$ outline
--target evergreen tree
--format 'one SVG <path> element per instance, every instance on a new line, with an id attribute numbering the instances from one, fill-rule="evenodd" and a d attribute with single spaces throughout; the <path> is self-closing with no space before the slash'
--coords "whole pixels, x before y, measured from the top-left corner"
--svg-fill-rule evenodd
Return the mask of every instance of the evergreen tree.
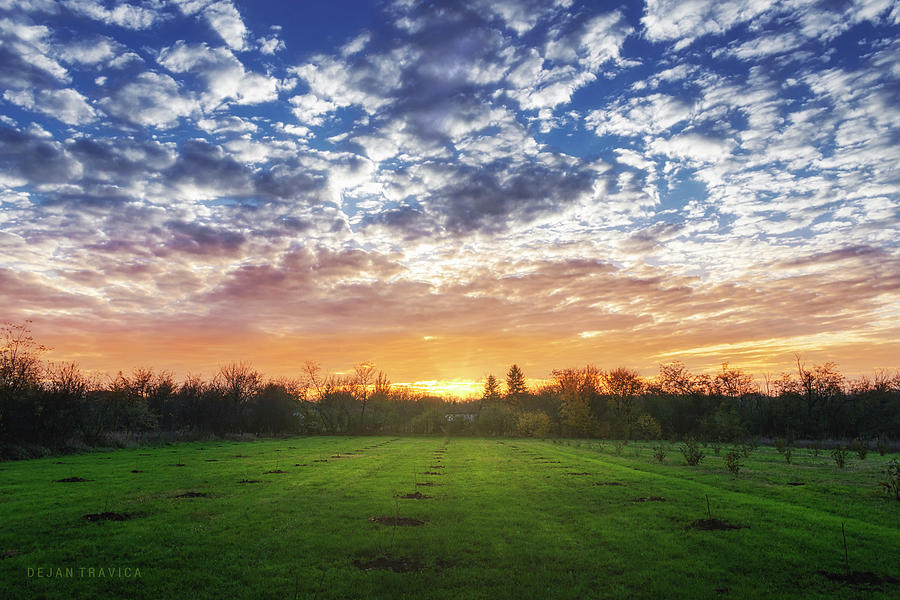
<path id="1" fill-rule="evenodd" d="M 516 364 L 513 364 L 508 371 L 506 379 L 507 389 L 506 401 L 510 404 L 517 404 L 522 396 L 527 393 L 527 389 L 523 372 Z"/>
<path id="2" fill-rule="evenodd" d="M 490 373 L 485 382 L 482 400 L 489 401 L 500 401 L 501 395 L 500 384 L 494 376 Z"/>

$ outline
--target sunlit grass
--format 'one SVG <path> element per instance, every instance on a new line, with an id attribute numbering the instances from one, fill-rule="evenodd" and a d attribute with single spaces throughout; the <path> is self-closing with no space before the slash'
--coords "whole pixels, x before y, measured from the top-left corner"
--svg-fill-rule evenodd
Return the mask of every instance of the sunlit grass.
<path id="1" fill-rule="evenodd" d="M 189 443 L 150 449 L 121 450 L 0 464 L 0 555 L 14 551 L 0 562 L 0 598 L 533 598 L 894 597 L 900 586 L 854 587 L 827 579 L 817 571 L 843 572 L 845 559 L 840 524 L 845 524 L 851 569 L 900 578 L 900 506 L 876 493 L 880 472 L 889 457 L 873 456 L 838 470 L 826 452 L 817 458 L 801 449 L 790 466 L 772 448 L 759 448 L 745 460 L 739 476 L 733 477 L 709 447 L 699 467 L 687 467 L 674 445 L 661 465 L 652 456 L 651 443 L 627 444 L 618 456 L 611 442 L 513 440 L 449 438 L 322 437 L 248 442 Z M 78 577 L 80 567 L 140 568 L 141 578 Z M 707 516 L 707 496 L 711 516 L 741 527 L 726 531 L 696 531 L 687 526 Z M 362 570 L 356 565 L 382 556 L 405 563 L 410 571 Z M 390 527 L 368 520 L 381 515 L 425 520 L 420 527 Z M 74 568 L 76 577 L 29 578 L 29 569 Z M 128 514 L 131 520 L 88 522 L 82 515 L 108 512 Z M 394 497 L 418 491 L 432 498 L 419 500 Z M 188 492 L 205 493 L 208 497 L 176 498 Z M 82 477 L 88 482 L 58 483 L 69 477 Z"/>

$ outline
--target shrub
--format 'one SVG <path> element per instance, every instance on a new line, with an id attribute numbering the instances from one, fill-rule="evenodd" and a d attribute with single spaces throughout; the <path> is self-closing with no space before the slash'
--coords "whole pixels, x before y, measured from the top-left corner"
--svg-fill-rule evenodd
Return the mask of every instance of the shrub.
<path id="1" fill-rule="evenodd" d="M 548 435 L 551 425 L 549 417 L 544 412 L 538 411 L 527 411 L 518 415 L 516 421 L 516 425 L 519 435 L 526 437 L 544 438 Z"/>
<path id="2" fill-rule="evenodd" d="M 884 433 L 880 433 L 876 440 L 876 448 L 880 455 L 883 456 L 889 451 L 890 444 L 887 435 Z"/>
<path id="3" fill-rule="evenodd" d="M 653 457 L 656 458 L 659 463 L 663 463 L 667 454 L 667 447 L 661 443 L 652 447 L 653 453 Z"/>
<path id="4" fill-rule="evenodd" d="M 846 461 L 848 450 L 845 446 L 841 446 L 832 450 L 831 455 L 835 462 L 838 468 L 844 468 L 846 464 Z"/>
<path id="5" fill-rule="evenodd" d="M 756 448 L 757 444 L 756 440 L 751 438 L 745 442 L 742 446 L 742 453 L 744 458 L 748 458 L 751 454 Z"/>
<path id="6" fill-rule="evenodd" d="M 860 460 L 865 460 L 867 456 L 869 450 L 868 443 L 860 438 L 858 437 L 852 442 L 851 449 L 856 452 Z"/>
<path id="7" fill-rule="evenodd" d="M 615 455 L 620 457 L 624 449 L 627 444 L 627 440 L 621 440 L 615 442 L 614 447 Z"/>
<path id="8" fill-rule="evenodd" d="M 778 452 L 783 455 L 787 463 L 791 465 L 792 459 L 792 455 L 793 449 L 790 441 L 783 438 L 776 438 L 773 443 Z"/>
<path id="9" fill-rule="evenodd" d="M 691 438 L 682 444 L 679 448 L 689 466 L 697 466 L 703 459 L 704 455 L 695 439 Z"/>
<path id="10" fill-rule="evenodd" d="M 725 456 L 725 464 L 727 469 L 735 476 L 737 476 L 742 466 L 741 461 L 741 453 L 736 449 L 731 449 Z"/>
<path id="11" fill-rule="evenodd" d="M 900 501 L 900 462 L 896 459 L 892 459 L 885 468 L 883 472 L 885 479 L 879 483 L 880 486 L 888 496 Z"/>
<path id="12" fill-rule="evenodd" d="M 711 444 L 715 456 L 719 456 L 721 451 L 722 446 L 721 442 L 716 441 Z"/>
<path id="13" fill-rule="evenodd" d="M 640 415 L 636 421 L 636 432 L 642 439 L 655 440 L 660 438 L 662 432 L 661 427 L 657 420 L 650 415 L 645 413 Z"/>

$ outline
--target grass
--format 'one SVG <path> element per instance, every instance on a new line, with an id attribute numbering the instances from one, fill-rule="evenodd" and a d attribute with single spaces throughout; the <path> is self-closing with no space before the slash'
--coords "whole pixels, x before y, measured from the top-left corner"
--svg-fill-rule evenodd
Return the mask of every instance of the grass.
<path id="1" fill-rule="evenodd" d="M 842 523 L 846 530 L 850 570 L 900 579 L 900 504 L 876 493 L 881 472 L 891 457 L 872 455 L 838 470 L 830 457 L 799 450 L 790 465 L 772 448 L 759 448 L 743 462 L 737 478 L 726 470 L 724 456 L 708 455 L 697 467 L 689 467 L 673 447 L 663 465 L 653 458 L 651 443 L 630 443 L 618 457 L 609 442 L 599 451 L 597 443 L 453 438 L 321 437 L 248 442 L 188 443 L 149 449 L 118 450 L 0 464 L 0 557 L 0 598 L 491 598 L 889 598 L 900 593 L 898 583 L 846 583 L 826 576 L 845 572 Z M 723 531 L 690 530 L 691 523 L 710 516 L 741 528 Z M 388 526 L 368 520 L 377 516 L 407 517 L 427 522 L 421 526 Z M 141 577 L 98 577 L 99 569 L 140 569 Z M 107 512 L 130 515 L 130 520 L 89 522 L 82 516 Z M 37 569 L 62 571 L 63 577 L 36 577 Z M 430 499 L 396 498 L 419 490 Z M 89 481 L 59 483 L 75 476 Z M 635 501 L 656 497 L 666 501 Z"/>

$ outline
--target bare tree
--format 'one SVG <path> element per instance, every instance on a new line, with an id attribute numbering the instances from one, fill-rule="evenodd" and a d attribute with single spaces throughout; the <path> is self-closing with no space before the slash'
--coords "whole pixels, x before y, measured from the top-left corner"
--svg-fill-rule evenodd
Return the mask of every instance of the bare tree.
<path id="1" fill-rule="evenodd" d="M 358 364 L 354 368 L 354 373 L 351 379 L 351 383 L 355 398 L 361 403 L 360 420 L 360 430 L 365 430 L 365 415 L 370 395 L 370 388 L 377 377 L 374 364 L 367 362 Z M 383 377 L 383 374 L 379 374 L 378 377 Z"/>
<path id="2" fill-rule="evenodd" d="M 305 361 L 303 369 L 304 376 L 303 377 L 306 387 L 313 387 L 316 393 L 317 399 L 321 399 L 323 395 L 323 390 L 324 382 L 320 373 L 321 371 L 321 366 L 314 361 Z"/>
<path id="3" fill-rule="evenodd" d="M 41 356 L 48 348 L 35 342 L 30 332 L 30 320 L 22 324 L 6 323 L 2 329 L 2 346 L 0 346 L 0 440 L 16 426 L 11 423 L 18 412 L 21 416 L 20 421 L 24 419 L 23 425 L 34 426 L 26 416 L 24 412 L 15 407 L 18 402 L 20 407 L 22 400 L 28 390 L 35 390 L 39 387 L 42 369 Z"/>
<path id="4" fill-rule="evenodd" d="M 3 337 L 3 344 L 0 348 L 0 389 L 1 393 L 14 394 L 30 385 L 36 384 L 40 380 L 41 364 L 41 355 L 47 351 L 46 347 L 35 342 L 30 332 L 31 320 L 21 324 L 6 323 L 2 329 Z"/>
<path id="5" fill-rule="evenodd" d="M 720 395 L 735 398 L 739 398 L 757 391 L 757 388 L 753 382 L 753 376 L 740 369 L 733 368 L 729 368 L 728 363 L 722 363 L 722 370 L 716 376 L 713 381 L 714 391 Z"/>
<path id="6" fill-rule="evenodd" d="M 657 391 L 667 394 L 688 396 L 697 394 L 702 392 L 703 384 L 702 379 L 688 371 L 687 367 L 679 361 L 675 361 L 669 363 L 659 364 L 659 372 L 654 381 L 653 386 Z"/>
<path id="7" fill-rule="evenodd" d="M 245 407 L 251 399 L 262 387 L 262 377 L 260 373 L 244 362 L 237 363 L 233 362 L 220 368 L 215 378 L 217 384 L 221 387 L 226 399 L 230 404 L 232 421 L 230 426 L 240 428 Z"/>

